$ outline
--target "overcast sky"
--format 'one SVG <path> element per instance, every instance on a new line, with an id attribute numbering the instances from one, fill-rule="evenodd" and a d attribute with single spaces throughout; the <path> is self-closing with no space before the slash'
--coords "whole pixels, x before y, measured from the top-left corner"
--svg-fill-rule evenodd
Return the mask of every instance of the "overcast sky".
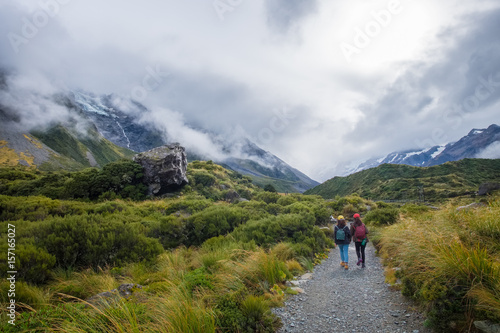
<path id="1" fill-rule="evenodd" d="M 203 128 L 232 137 L 244 134 L 257 144 L 318 181 L 323 181 L 342 172 L 348 165 L 398 150 L 427 147 L 456 140 L 465 135 L 473 128 L 484 128 L 498 121 L 500 98 L 500 0 L 350 0 L 150 0 L 146 1 L 118 0 L 0 0 L 0 65 L 32 78 L 33 87 L 66 87 L 102 93 L 116 93 L 137 99 L 153 110 L 155 121 L 168 123 L 169 116 L 194 128 Z M 180 139 L 189 140 L 190 135 L 177 133 Z"/>

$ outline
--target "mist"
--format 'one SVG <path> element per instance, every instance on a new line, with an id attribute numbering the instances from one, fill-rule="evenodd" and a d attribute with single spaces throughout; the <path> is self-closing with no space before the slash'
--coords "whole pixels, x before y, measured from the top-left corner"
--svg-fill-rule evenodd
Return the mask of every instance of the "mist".
<path id="1" fill-rule="evenodd" d="M 379 0 L 363 3 L 332 2 L 327 0 L 303 1 L 260 0 L 239 2 L 224 12 L 203 0 L 186 2 L 153 0 L 144 3 L 111 1 L 42 0 L 38 2 L 21 0 L 0 3 L 0 67 L 12 74 L 8 93 L 1 92 L 0 103 L 16 110 L 26 127 L 67 120 L 69 111 L 49 97 L 59 93 L 83 90 L 99 95 L 112 94 L 122 100 L 123 110 L 143 119 L 151 118 L 168 137 L 214 160 L 226 157 L 229 151 L 237 157 L 242 138 L 247 138 L 309 176 L 321 181 L 343 173 L 350 165 L 394 151 L 427 147 L 456 140 L 474 128 L 485 128 L 496 122 L 500 100 L 500 25 L 500 3 L 490 0 L 397 1 L 391 8 L 388 2 Z M 143 104 L 150 113 L 141 115 L 144 111 L 127 104 L 131 99 Z M 365 29 L 372 26 L 379 28 L 371 32 Z M 352 52 L 346 53 L 346 44 Z"/>

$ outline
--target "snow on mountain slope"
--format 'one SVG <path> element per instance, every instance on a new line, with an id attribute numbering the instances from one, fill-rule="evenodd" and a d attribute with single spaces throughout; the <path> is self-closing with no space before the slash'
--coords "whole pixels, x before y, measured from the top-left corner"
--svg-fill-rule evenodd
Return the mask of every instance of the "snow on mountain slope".
<path id="1" fill-rule="evenodd" d="M 437 165 L 450 161 L 454 161 L 466 158 L 498 158 L 500 155 L 500 126 L 494 124 L 485 129 L 472 129 L 466 136 L 462 137 L 459 141 L 424 149 L 416 150 L 410 150 L 399 152 L 393 152 L 384 157 L 374 158 L 364 162 L 347 171 L 344 176 L 360 171 L 378 166 L 382 164 L 402 164 L 421 167 Z"/>

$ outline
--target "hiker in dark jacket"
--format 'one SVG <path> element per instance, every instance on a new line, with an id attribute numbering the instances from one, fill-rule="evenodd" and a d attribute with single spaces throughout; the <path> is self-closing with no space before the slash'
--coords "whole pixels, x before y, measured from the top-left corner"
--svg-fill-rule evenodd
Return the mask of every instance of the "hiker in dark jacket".
<path id="1" fill-rule="evenodd" d="M 348 251 L 349 245 L 351 241 L 351 234 L 349 228 L 346 224 L 345 218 L 341 214 L 337 219 L 337 224 L 334 229 L 334 234 L 335 244 L 339 247 L 341 260 L 341 266 L 348 270 Z"/>
<path id="2" fill-rule="evenodd" d="M 365 268 L 366 259 L 365 254 L 366 243 L 368 242 L 367 234 L 369 233 L 367 228 L 362 222 L 358 213 L 353 215 L 354 221 L 351 225 L 350 232 L 353 238 L 355 245 L 357 257 L 358 258 L 357 265 L 362 264 L 362 268 Z"/>

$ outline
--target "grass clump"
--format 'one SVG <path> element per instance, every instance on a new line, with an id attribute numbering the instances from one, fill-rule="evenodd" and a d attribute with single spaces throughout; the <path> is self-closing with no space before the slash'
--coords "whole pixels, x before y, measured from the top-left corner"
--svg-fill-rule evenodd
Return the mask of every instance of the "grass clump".
<path id="1" fill-rule="evenodd" d="M 380 251 L 389 272 L 397 270 L 394 275 L 390 273 L 391 279 L 399 278 L 402 282 L 402 293 L 418 301 L 426 307 L 428 317 L 427 324 L 439 331 L 459 331 L 470 326 L 474 320 L 485 320 L 500 321 L 500 315 L 500 250 L 498 243 L 498 230 L 500 223 L 500 209 L 498 196 L 487 207 L 474 209 L 457 210 L 456 206 L 450 205 L 439 211 L 428 212 L 403 218 L 400 222 L 381 230 Z"/>

